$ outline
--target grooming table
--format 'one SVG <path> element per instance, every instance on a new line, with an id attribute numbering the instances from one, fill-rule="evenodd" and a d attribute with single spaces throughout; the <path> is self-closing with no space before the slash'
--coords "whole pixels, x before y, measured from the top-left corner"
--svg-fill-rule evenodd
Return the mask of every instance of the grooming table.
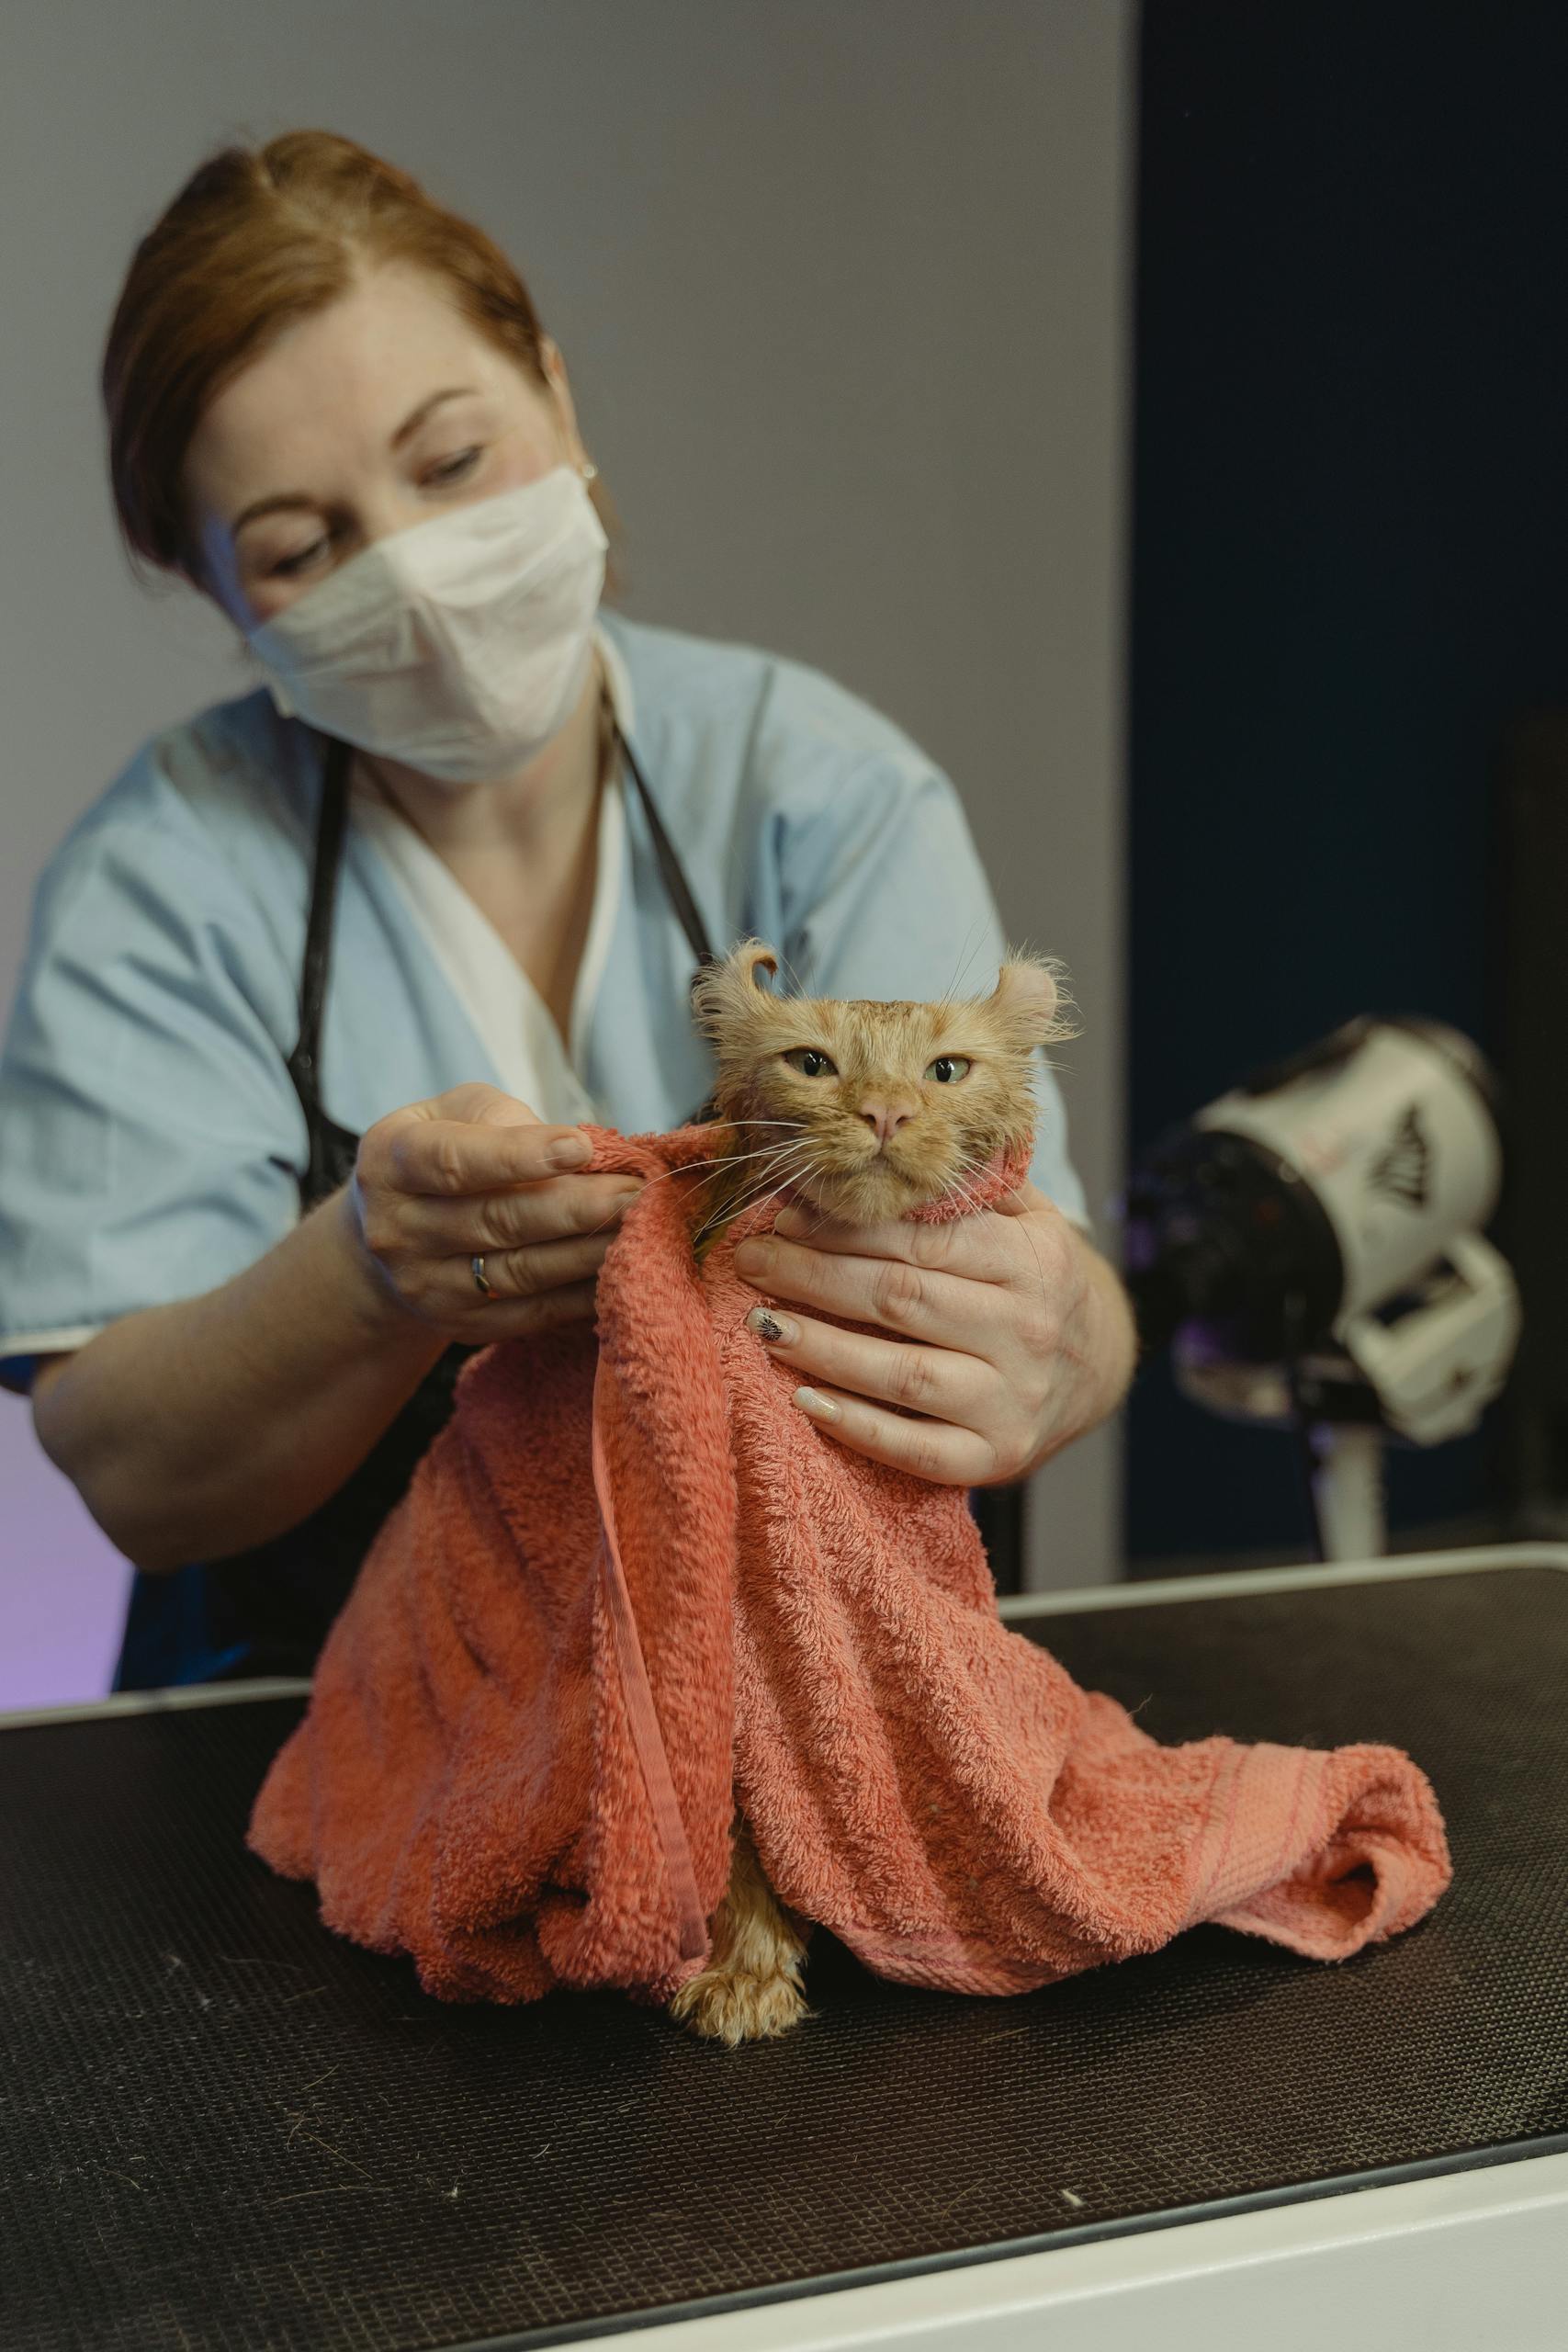
<path id="1" fill-rule="evenodd" d="M 1410 1934 L 1333 1965 L 1212 1926 L 1187 1932 L 1163 1951 L 1011 1998 L 961 1997 L 881 1983 L 819 1928 L 810 1947 L 810 2018 L 786 2039 L 727 2051 L 613 1995 L 558 1994 L 526 2007 L 452 2007 L 421 1996 L 410 1964 L 360 1951 L 321 1928 L 311 1888 L 275 1879 L 241 1843 L 253 1793 L 301 1706 L 301 1684 L 221 1686 L 0 1719 L 1 2341 L 9 2352 L 355 2351 L 595 2341 L 672 2352 L 915 2346 L 924 2352 L 1122 2352 L 1264 2346 L 1270 2351 L 1536 2352 L 1568 2345 L 1568 1547 L 1534 1546 L 1008 1599 L 1002 1613 L 1166 1742 L 1225 1733 L 1325 1747 L 1364 1738 L 1404 1746 L 1430 1774 L 1450 1825 L 1457 1879 L 1437 1911 Z"/>

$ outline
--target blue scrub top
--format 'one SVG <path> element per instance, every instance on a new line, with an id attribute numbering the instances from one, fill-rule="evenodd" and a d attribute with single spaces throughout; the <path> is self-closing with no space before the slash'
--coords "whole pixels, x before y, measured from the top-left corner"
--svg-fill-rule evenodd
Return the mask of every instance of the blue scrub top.
<path id="1" fill-rule="evenodd" d="M 321 774 L 321 739 L 260 689 L 206 708 L 147 741 L 52 854 L 38 884 L 27 953 L 0 1062 L 0 1382 L 25 1390 L 38 1355 L 78 1346 L 122 1314 L 209 1291 L 254 1262 L 298 1222 L 306 1125 L 285 1065 L 297 1037 L 299 982 Z M 599 620 L 618 665 L 632 740 L 715 947 L 754 934 L 778 946 L 803 990 L 832 998 L 919 999 L 989 989 L 1005 946 L 997 910 L 953 785 L 895 724 L 818 671 L 764 651 L 635 622 L 606 608 Z M 448 955 L 442 956 L 375 828 L 351 818 L 343 864 L 320 1069 L 324 1111 L 356 1134 L 389 1111 L 474 1079 L 505 1083 Z M 690 947 L 664 888 L 638 798 L 627 792 L 614 901 L 602 917 L 597 983 L 577 1035 L 575 1074 L 600 1119 L 627 1133 L 668 1129 L 706 1096 L 714 1063 L 689 1016 Z M 1034 1181 L 1070 1217 L 1088 1224 L 1055 1080 L 1040 1055 Z"/>

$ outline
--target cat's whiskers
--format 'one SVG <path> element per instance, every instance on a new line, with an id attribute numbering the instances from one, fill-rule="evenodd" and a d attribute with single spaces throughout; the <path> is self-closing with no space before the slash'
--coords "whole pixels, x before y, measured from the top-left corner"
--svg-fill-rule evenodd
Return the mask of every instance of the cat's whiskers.
<path id="1" fill-rule="evenodd" d="M 823 1171 L 818 1168 L 808 1167 L 792 1171 L 766 1197 L 767 1201 L 776 1198 L 778 1193 L 784 1191 L 788 1184 Z M 743 1208 L 755 1205 L 755 1198 L 751 1203 L 742 1204 Z M 732 1215 L 738 1216 L 740 1212 L 738 1208 Z"/>
<path id="2" fill-rule="evenodd" d="M 747 1160 L 763 1158 L 769 1153 L 784 1148 L 776 1143 L 747 1152 L 723 1152 L 708 1159 L 683 1163 L 682 1167 L 668 1173 L 682 1173 L 700 1169 L 739 1165 Z M 805 1123 L 799 1120 L 728 1120 L 723 1123 L 728 1125 L 767 1125 L 790 1130 L 797 1138 L 804 1138 L 806 1132 Z M 649 1181 L 663 1181 L 658 1178 Z"/>
<path id="3" fill-rule="evenodd" d="M 823 1224 L 830 1220 L 836 1213 L 830 1208 L 824 1206 L 816 1222 L 807 1232 L 800 1237 L 804 1240 L 809 1240 L 821 1227 Z M 823 1170 L 817 1172 L 827 1172 Z"/>
<path id="4" fill-rule="evenodd" d="M 794 1143 L 780 1143 L 773 1169 L 782 1169 L 792 1159 L 797 1159 L 799 1166 L 790 1170 L 790 1182 L 802 1173 L 820 1144 L 819 1136 L 797 1136 Z M 761 1179 L 757 1182 L 757 1171 L 752 1171 L 752 1190 L 761 1190 L 770 1176 L 765 1168 Z"/>
<path id="5" fill-rule="evenodd" d="M 693 1234 L 693 1246 L 694 1250 L 711 1229 L 722 1231 L 736 1222 L 739 1216 L 761 1202 L 764 1204 L 774 1199 L 805 1170 L 788 1171 L 771 1190 L 764 1182 L 746 1200 L 714 1213 Z"/>
<path id="6" fill-rule="evenodd" d="M 685 1163 L 686 1169 L 708 1167 L 739 1165 L 748 1160 L 762 1158 L 772 1152 L 791 1147 L 776 1143 L 747 1152 L 720 1154 L 710 1159 Z M 780 1123 L 781 1125 L 793 1124 L 798 1131 L 800 1123 Z"/>
<path id="7" fill-rule="evenodd" d="M 720 1199 L 693 1232 L 694 1249 L 711 1229 L 732 1220 L 777 1178 L 783 1182 L 791 1182 L 795 1170 L 790 1168 L 789 1161 L 809 1152 L 808 1139 L 802 1138 L 792 1144 L 775 1148 L 768 1156 L 762 1169 L 750 1170 L 744 1188 L 737 1194 Z"/>
<path id="8" fill-rule="evenodd" d="M 797 1138 L 789 1142 L 771 1145 L 755 1153 L 728 1157 L 713 1162 L 694 1164 L 724 1170 L 738 1169 L 746 1162 L 755 1160 L 762 1164 L 754 1168 L 740 1181 L 743 1187 L 754 1180 L 768 1181 L 775 1169 L 783 1165 L 787 1158 L 807 1148 L 807 1139 Z"/>
<path id="9" fill-rule="evenodd" d="M 985 1165 L 985 1157 L 977 1153 L 974 1156 L 961 1160 L 958 1167 L 936 1198 L 938 1204 L 956 1196 L 965 1201 L 971 1209 L 977 1210 L 984 1205 L 964 1181 L 966 1176 L 976 1173 Z"/>
<path id="10" fill-rule="evenodd" d="M 773 1190 L 780 1190 L 786 1184 L 795 1182 L 814 1170 L 811 1140 L 804 1137 L 800 1144 L 792 1148 L 750 1184 L 750 1189 L 738 1199 L 729 1213 L 732 1217 L 751 1205 L 760 1194 L 767 1191 L 775 1177 L 779 1180 Z"/>
<path id="11" fill-rule="evenodd" d="M 986 1163 L 978 1158 L 964 1162 L 951 1186 L 945 1189 L 942 1197 L 946 1198 L 955 1188 L 961 1196 L 968 1200 L 974 1209 L 978 1210 L 987 1205 L 976 1200 L 963 1180 L 966 1174 L 976 1172 Z M 1034 1260 L 1040 1282 L 1042 1305 L 1049 1314 L 1049 1297 L 1042 1261 L 1026 1225 L 1021 1227 L 1022 1235 Z"/>
<path id="12" fill-rule="evenodd" d="M 954 1193 L 966 1201 L 974 1212 L 982 1212 L 988 1204 L 980 1201 L 963 1180 L 966 1174 L 977 1171 L 984 1162 L 976 1159 L 964 1163 L 941 1197 L 947 1198 Z M 1042 1263 L 1029 1231 L 1024 1227 L 1023 1236 L 1035 1260 L 1037 1272 L 1040 1276 L 1042 1302 L 1048 1309 L 1049 1304 Z"/>
<path id="13" fill-rule="evenodd" d="M 960 1196 L 967 1203 L 972 1213 L 983 1214 L 992 1205 L 983 1199 L 975 1183 L 966 1179 L 960 1182 L 959 1188 Z"/>
<path id="14" fill-rule="evenodd" d="M 731 1220 L 778 1177 L 781 1183 L 791 1182 L 795 1171 L 787 1166 L 791 1159 L 809 1153 L 809 1139 L 802 1138 L 795 1144 L 778 1148 L 770 1157 L 767 1166 L 760 1170 L 753 1170 L 745 1189 L 735 1198 L 719 1204 L 697 1229 L 699 1235 L 716 1222 Z"/>
<path id="15" fill-rule="evenodd" d="M 761 1193 L 767 1191 L 774 1176 L 785 1170 L 774 1190 L 780 1191 L 807 1170 L 802 1168 L 787 1169 L 787 1162 L 797 1155 L 805 1154 L 808 1157 L 813 1146 L 813 1138 L 803 1135 L 791 1144 L 772 1147 L 768 1148 L 769 1166 L 760 1173 L 753 1170 L 750 1189 L 735 1201 L 720 1204 L 694 1230 L 693 1236 L 694 1248 L 712 1226 L 731 1222 Z M 763 1157 L 759 1154 L 745 1157 Z"/>
<path id="16" fill-rule="evenodd" d="M 806 1158 L 785 1171 L 779 1182 L 767 1195 L 770 1200 L 790 1185 L 797 1185 L 823 1173 L 826 1166 L 825 1162 L 812 1159 L 808 1151 Z M 741 1204 L 749 1208 L 756 1204 L 758 1195 L 764 1188 L 759 1185 L 754 1190 L 749 1201 Z"/>
<path id="17" fill-rule="evenodd" d="M 759 1158 L 783 1148 L 775 1144 L 748 1154 L 719 1154 L 709 1159 L 686 1162 L 639 1180 L 643 1190 L 705 1169 L 734 1164 L 742 1159 Z M 599 1232 L 619 1213 L 618 1207 L 597 1225 L 582 1229 L 587 1232 Z M 780 1122 L 776 1124 L 799 1127 L 800 1122 Z"/>
<path id="18" fill-rule="evenodd" d="M 645 1185 L 664 1182 L 702 1169 L 735 1164 L 744 1159 L 761 1157 L 767 1152 L 780 1148 L 775 1145 L 758 1148 L 755 1151 L 745 1153 L 719 1153 L 709 1159 L 682 1162 L 655 1175 L 641 1180 Z M 803 1122 L 797 1121 L 757 1122 L 780 1125 L 802 1131 Z"/>
<path id="19" fill-rule="evenodd" d="M 808 1241 L 820 1228 L 822 1225 L 837 1214 L 832 1208 L 824 1206 L 816 1223 L 801 1238 Z M 936 1197 L 946 1197 L 944 1193 Z"/>

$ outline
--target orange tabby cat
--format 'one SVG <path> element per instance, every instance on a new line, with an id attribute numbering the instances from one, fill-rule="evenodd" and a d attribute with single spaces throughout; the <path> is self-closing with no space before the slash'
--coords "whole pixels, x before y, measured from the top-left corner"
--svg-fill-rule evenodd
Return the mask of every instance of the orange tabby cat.
<path id="1" fill-rule="evenodd" d="M 773 951 L 751 939 L 703 974 L 694 995 L 698 1026 L 717 1046 L 718 1158 L 706 1184 L 694 1241 L 699 1259 L 739 1208 L 784 1188 L 818 1210 L 855 1223 L 897 1216 L 946 1195 L 963 1198 L 966 1175 L 1034 1133 L 1033 1051 L 1039 1045 L 1071 1035 L 1055 960 L 1021 954 L 1008 957 L 988 997 L 926 1002 L 835 1000 L 774 995 L 759 976 L 778 971 Z M 768 1884 L 744 1817 L 736 1812 L 731 1882 L 715 1917 L 709 1964 L 678 1989 L 669 2011 L 694 2032 L 730 2043 L 783 2033 L 808 2014 L 800 1981 L 811 1923 L 784 1908 Z"/>

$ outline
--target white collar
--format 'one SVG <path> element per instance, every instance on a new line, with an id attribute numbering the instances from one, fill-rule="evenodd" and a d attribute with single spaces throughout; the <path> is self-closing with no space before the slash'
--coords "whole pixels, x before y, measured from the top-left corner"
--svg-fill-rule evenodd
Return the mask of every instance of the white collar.
<path id="1" fill-rule="evenodd" d="M 355 766 L 352 794 L 354 819 L 389 870 L 428 948 L 491 1057 L 500 1086 L 549 1122 L 571 1123 L 601 1115 L 581 1076 L 589 1027 L 619 906 L 625 860 L 625 801 L 618 768 L 607 779 L 600 805 L 593 904 L 570 1009 L 569 1055 L 545 1001 L 492 924 L 423 838 L 377 794 Z M 631 732 L 634 705 L 625 660 L 601 625 L 595 625 L 594 642 L 603 658 L 612 710 L 624 733 Z"/>

